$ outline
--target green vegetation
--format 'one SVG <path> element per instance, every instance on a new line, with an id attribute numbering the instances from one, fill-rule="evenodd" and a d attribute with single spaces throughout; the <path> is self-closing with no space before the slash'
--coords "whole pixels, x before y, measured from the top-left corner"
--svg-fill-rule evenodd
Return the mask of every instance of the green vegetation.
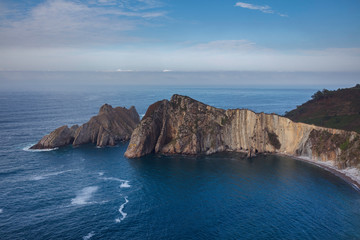
<path id="1" fill-rule="evenodd" d="M 332 91 L 325 89 L 318 91 L 312 95 L 312 99 L 293 110 L 285 113 L 285 116 L 296 122 L 303 122 L 309 124 L 331 128 L 341 129 L 351 131 L 355 131 L 360 133 L 360 84 L 358 84 L 352 88 L 340 89 Z"/>
<path id="2" fill-rule="evenodd" d="M 337 91 L 330 91 L 326 89 L 321 90 L 323 91 L 318 91 L 310 97 L 314 100 L 318 100 L 329 96 L 335 93 Z"/>
<path id="3" fill-rule="evenodd" d="M 349 146 L 349 139 L 348 139 L 340 145 L 340 149 L 343 151 L 347 150 Z"/>
<path id="4" fill-rule="evenodd" d="M 324 116 L 312 118 L 301 118 L 297 121 L 320 126 L 322 126 L 330 128 L 341 129 L 355 131 L 359 133 L 360 133 L 360 125 L 351 126 L 359 120 L 359 115 L 357 114 L 353 114 L 355 115 L 334 116 L 332 117 L 328 116 Z"/>

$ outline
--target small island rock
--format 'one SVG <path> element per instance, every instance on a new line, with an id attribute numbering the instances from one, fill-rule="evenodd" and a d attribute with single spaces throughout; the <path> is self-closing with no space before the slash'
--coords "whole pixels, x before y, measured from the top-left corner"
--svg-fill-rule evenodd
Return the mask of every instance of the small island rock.
<path id="1" fill-rule="evenodd" d="M 63 126 L 55 130 L 41 139 L 38 143 L 31 147 L 31 149 L 46 149 L 59 147 L 71 144 L 76 145 L 91 143 L 95 143 L 96 145 L 101 147 L 109 145 L 114 146 L 117 142 L 129 140 L 132 132 L 140 121 L 140 118 L 134 106 L 133 106 L 128 109 L 121 107 L 112 108 L 112 105 L 104 104 L 100 109 L 98 115 L 93 117 L 86 123 L 79 127 L 80 126 L 75 125 L 70 128 L 67 126 Z"/>

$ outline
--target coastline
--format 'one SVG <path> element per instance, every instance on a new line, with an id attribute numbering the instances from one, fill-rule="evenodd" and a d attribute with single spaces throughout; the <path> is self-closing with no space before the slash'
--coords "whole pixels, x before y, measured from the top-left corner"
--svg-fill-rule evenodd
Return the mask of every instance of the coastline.
<path id="1" fill-rule="evenodd" d="M 302 161 L 319 167 L 325 170 L 330 172 L 336 176 L 344 180 L 345 181 L 358 191 L 360 192 L 360 171 L 355 168 L 338 169 L 334 166 L 333 161 L 325 161 L 327 162 L 317 161 L 312 160 L 308 157 L 299 156 L 295 156 L 281 153 L 276 153 L 276 155 L 290 157 L 296 160 Z"/>

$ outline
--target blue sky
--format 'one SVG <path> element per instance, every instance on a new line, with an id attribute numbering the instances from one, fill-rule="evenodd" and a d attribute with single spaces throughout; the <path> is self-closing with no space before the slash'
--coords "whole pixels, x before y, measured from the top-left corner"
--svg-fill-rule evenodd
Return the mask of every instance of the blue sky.
<path id="1" fill-rule="evenodd" d="M 0 70 L 104 71 L 160 71 L 164 70 L 185 71 L 285 71 L 356 72 L 360 71 L 360 0 L 337 1 L 283 0 L 262 1 L 258 0 L 214 0 L 210 1 L 196 0 L 40 0 L 1 0 L 0 5 Z"/>

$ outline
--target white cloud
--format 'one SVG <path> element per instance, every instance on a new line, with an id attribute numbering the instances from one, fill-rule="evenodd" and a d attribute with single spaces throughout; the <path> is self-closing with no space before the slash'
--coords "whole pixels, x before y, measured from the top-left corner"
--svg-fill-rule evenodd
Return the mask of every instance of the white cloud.
<path id="1" fill-rule="evenodd" d="M 121 0 L 123 1 L 119 1 L 120 6 L 135 11 L 139 11 L 157 8 L 164 6 L 162 5 L 164 4 L 159 1 L 155 0 Z"/>
<path id="2" fill-rule="evenodd" d="M 223 40 L 211 41 L 206 43 L 202 43 L 194 45 L 189 48 L 191 50 L 200 51 L 221 52 L 237 52 L 237 53 L 241 52 L 245 53 L 246 52 L 267 51 L 271 50 L 261 47 L 257 46 L 256 43 L 247 40 L 241 39 L 243 40 Z"/>
<path id="3" fill-rule="evenodd" d="M 118 4 L 117 1 L 106 0 L 100 0 L 86 4 L 77 1 L 59 0 L 48 0 L 43 3 L 36 6 L 24 13 L 21 18 L 8 18 L 0 24 L 0 45 L 4 46 L 31 47 L 76 47 L 85 47 L 91 45 L 96 45 L 113 44 L 126 41 L 132 41 L 137 40 L 128 36 L 127 32 L 133 30 L 142 25 L 145 25 L 149 19 L 165 16 L 166 12 L 154 11 L 134 11 L 113 5 Z"/>
<path id="4" fill-rule="evenodd" d="M 272 8 L 266 5 L 264 6 L 255 5 L 247 3 L 239 2 L 238 1 L 235 5 L 235 6 L 245 8 L 254 10 L 258 10 L 265 13 L 274 13 L 273 9 L 272 11 L 271 9 Z"/>
<path id="5" fill-rule="evenodd" d="M 262 6 L 260 5 L 256 5 L 242 2 L 238 2 L 234 5 L 237 7 L 245 8 L 248 9 L 262 11 L 260 12 L 274 14 L 274 13 L 278 14 L 278 15 L 283 17 L 287 17 L 287 15 L 275 12 L 271 7 L 267 5 Z"/>
<path id="6" fill-rule="evenodd" d="M 1 53 L 0 58 L 0 69 L 7 70 L 43 70 L 66 71 L 115 71 L 115 69 L 141 71 L 161 71 L 164 69 L 170 69 L 174 71 L 307 71 L 342 72 L 346 71 L 351 72 L 359 72 L 360 66 L 360 48 L 351 49 L 345 48 L 329 49 L 285 51 L 263 48 L 250 42 L 250 48 L 241 46 L 237 48 L 228 47 L 232 40 L 221 51 L 218 47 L 225 44 L 214 44 L 218 42 L 226 43 L 227 40 L 203 43 L 203 46 L 196 45 L 175 50 L 165 50 L 161 47 L 157 47 L 122 50 L 102 50 L 61 48 L 21 49 L 0 49 Z M 246 40 L 238 40 L 242 42 Z"/>

